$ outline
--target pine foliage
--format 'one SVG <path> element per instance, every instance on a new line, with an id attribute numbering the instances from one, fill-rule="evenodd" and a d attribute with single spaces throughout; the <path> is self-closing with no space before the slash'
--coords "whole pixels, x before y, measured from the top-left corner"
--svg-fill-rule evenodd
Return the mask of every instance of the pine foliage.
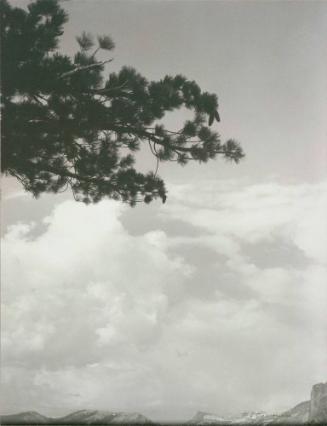
<path id="1" fill-rule="evenodd" d="M 236 141 L 232 140 L 222 143 L 218 134 L 209 127 L 214 120 L 219 121 L 217 95 L 201 91 L 197 83 L 189 80 L 184 75 L 168 76 L 159 81 L 149 81 L 131 67 L 124 67 L 118 72 L 111 72 L 107 78 L 103 77 L 105 64 L 113 60 L 97 61 L 97 54 L 100 50 L 111 51 L 115 44 L 109 36 L 99 36 L 95 40 L 90 34 L 84 33 L 76 39 L 80 48 L 73 58 L 59 53 L 58 44 L 68 17 L 57 0 L 37 0 L 29 4 L 27 11 L 11 6 L 7 0 L 0 0 L 1 16 L 2 110 L 2 173 L 17 177 L 26 190 L 37 196 L 44 192 L 58 193 L 70 187 L 76 199 L 86 203 L 99 201 L 104 197 L 122 200 L 133 205 L 139 201 L 150 202 L 157 197 L 166 200 L 166 190 L 164 182 L 155 172 L 143 173 L 137 171 L 134 166 L 136 153 L 145 143 L 159 162 L 175 161 L 183 166 L 190 161 L 206 162 L 219 156 L 237 162 L 245 155 Z M 167 111 L 179 110 L 182 106 L 194 112 L 194 118 L 184 123 L 179 131 L 170 131 L 161 123 Z"/>

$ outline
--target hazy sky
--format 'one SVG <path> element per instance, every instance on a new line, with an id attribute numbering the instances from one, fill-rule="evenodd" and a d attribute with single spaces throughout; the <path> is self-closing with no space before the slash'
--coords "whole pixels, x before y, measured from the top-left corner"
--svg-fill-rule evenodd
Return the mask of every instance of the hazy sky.
<path id="1" fill-rule="evenodd" d="M 3 306 L 2 345 L 3 413 L 35 409 L 44 414 L 61 415 L 76 409 L 89 408 L 138 411 L 154 419 L 186 420 L 199 410 L 223 414 L 255 409 L 278 412 L 308 398 L 312 384 L 326 380 L 327 367 L 327 289 L 327 179 L 326 112 L 327 74 L 326 70 L 327 2 L 208 1 L 149 1 L 72 0 L 62 3 L 70 15 L 61 48 L 71 54 L 78 48 L 73 38 L 84 30 L 97 34 L 111 34 L 117 45 L 108 72 L 130 64 L 149 79 L 158 79 L 167 74 L 181 73 L 198 82 L 202 88 L 219 95 L 221 123 L 216 126 L 223 139 L 234 137 L 242 143 L 247 156 L 241 164 L 234 165 L 218 160 L 208 164 L 180 167 L 175 164 L 160 165 L 159 174 L 168 182 L 168 203 L 131 208 L 108 200 L 88 207 L 73 201 L 69 193 L 59 196 L 47 195 L 35 201 L 12 180 L 3 180 L 2 302 Z M 154 168 L 155 160 L 143 152 L 141 167 Z M 172 127 L 177 126 L 185 115 L 181 113 L 166 120 Z M 27 1 L 10 2 L 24 6 Z"/>

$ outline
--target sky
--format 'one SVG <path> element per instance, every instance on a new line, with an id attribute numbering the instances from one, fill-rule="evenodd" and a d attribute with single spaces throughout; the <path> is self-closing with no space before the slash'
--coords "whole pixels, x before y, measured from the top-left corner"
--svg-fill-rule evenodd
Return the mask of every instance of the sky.
<path id="1" fill-rule="evenodd" d="M 69 192 L 58 195 L 44 195 L 35 200 L 11 178 L 2 178 L 2 410 L 6 414 L 30 409 L 55 417 L 83 408 L 140 412 L 154 420 L 188 420 L 199 410 L 225 415 L 254 409 L 277 413 L 309 398 L 312 385 L 326 380 L 327 367 L 327 220 L 326 69 L 327 3 L 320 1 L 151 1 L 72 0 L 62 3 L 71 19 L 66 25 L 60 49 L 71 55 L 78 48 L 74 37 L 84 31 L 112 36 L 117 46 L 106 72 L 114 71 L 125 65 L 132 65 L 150 80 L 180 73 L 197 82 L 202 89 L 218 94 L 221 123 L 215 125 L 223 140 L 231 137 L 240 141 L 247 156 L 238 166 L 218 159 L 203 165 L 160 164 L 159 173 L 168 185 L 167 204 L 157 202 L 132 208 L 110 199 L 88 206 L 75 202 Z M 140 169 L 155 169 L 155 160 L 145 150 L 140 157 Z M 176 128 L 185 115 L 183 111 L 167 118 L 167 123 Z M 27 0 L 16 0 L 12 4 L 26 6 Z"/>

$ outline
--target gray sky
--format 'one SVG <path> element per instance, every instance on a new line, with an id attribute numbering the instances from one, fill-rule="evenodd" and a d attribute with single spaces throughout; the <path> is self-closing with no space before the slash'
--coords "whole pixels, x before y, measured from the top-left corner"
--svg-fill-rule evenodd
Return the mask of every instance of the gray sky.
<path id="1" fill-rule="evenodd" d="M 109 70 L 119 69 L 123 65 L 132 65 L 149 79 L 158 79 L 167 74 L 182 73 L 198 82 L 203 89 L 219 94 L 221 121 L 217 128 L 223 139 L 234 137 L 241 142 L 247 156 L 240 165 L 232 165 L 218 160 L 205 165 L 192 164 L 182 168 L 174 164 L 160 165 L 159 173 L 167 181 L 169 192 L 167 203 L 130 208 L 109 200 L 89 207 L 73 202 L 70 194 L 47 196 L 34 200 L 11 179 L 3 179 L 3 206 L 4 240 L 2 254 L 3 350 L 3 412 L 35 409 L 45 414 L 59 415 L 81 408 L 136 410 L 154 419 L 186 420 L 199 410 L 223 414 L 255 409 L 278 412 L 308 398 L 312 384 L 326 379 L 327 235 L 326 60 L 327 2 L 177 1 L 135 1 L 73 0 L 63 3 L 70 16 L 63 39 L 62 49 L 71 54 L 77 47 L 74 37 L 84 31 L 112 35 L 117 45 Z M 141 167 L 154 168 L 155 162 L 145 151 L 141 157 Z M 182 112 L 166 120 L 174 128 L 184 116 Z"/>

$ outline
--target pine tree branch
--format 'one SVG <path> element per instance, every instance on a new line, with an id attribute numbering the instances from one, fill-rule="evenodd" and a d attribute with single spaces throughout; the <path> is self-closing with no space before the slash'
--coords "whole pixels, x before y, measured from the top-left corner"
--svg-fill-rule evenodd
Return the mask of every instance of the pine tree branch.
<path id="1" fill-rule="evenodd" d="M 97 47 L 91 56 L 91 59 L 93 59 L 100 49 L 100 47 Z"/>
<path id="2" fill-rule="evenodd" d="M 57 120 L 59 119 L 58 115 L 53 111 L 49 109 L 49 108 L 47 99 L 46 99 L 42 96 L 39 94 L 34 94 L 36 95 L 32 95 L 31 97 L 42 106 L 48 109 L 47 113 L 48 112 L 50 120 L 52 118 L 53 118 Z M 41 118 L 40 120 L 35 120 L 33 121 L 37 123 L 42 122 Z M 47 103 L 43 103 L 40 99 L 41 99 Z"/>
<path id="3" fill-rule="evenodd" d="M 80 66 L 74 69 L 63 74 L 59 77 L 60 79 L 68 77 L 76 73 L 81 71 L 85 71 L 94 68 L 99 67 L 105 65 L 105 64 L 113 61 L 113 58 L 111 58 L 111 59 L 84 66 Z"/>
<path id="4" fill-rule="evenodd" d="M 115 90 L 118 90 L 124 87 L 128 82 L 128 80 L 125 81 L 125 82 L 120 85 L 115 87 L 109 88 L 98 89 L 96 92 L 102 94 L 108 93 Z"/>

